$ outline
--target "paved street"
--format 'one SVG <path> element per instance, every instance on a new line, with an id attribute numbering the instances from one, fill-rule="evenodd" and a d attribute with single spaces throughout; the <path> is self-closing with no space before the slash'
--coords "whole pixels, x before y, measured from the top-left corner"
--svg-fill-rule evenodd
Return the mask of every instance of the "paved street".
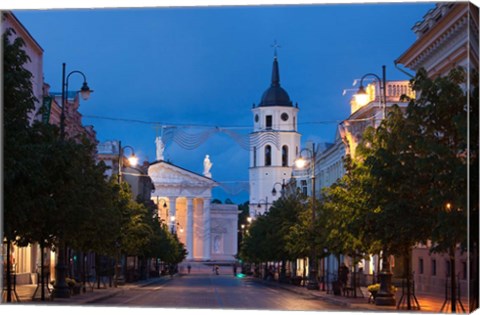
<path id="1" fill-rule="evenodd" d="M 95 305 L 106 306 L 135 306 L 177 308 L 195 308 L 268 310 L 340 310 L 340 306 L 321 301 L 313 297 L 298 294 L 280 289 L 263 286 L 248 278 L 239 279 L 229 275 L 185 275 L 174 278 L 166 283 L 157 284 L 154 283 L 144 287 L 132 288 L 107 299 L 95 303 Z"/>

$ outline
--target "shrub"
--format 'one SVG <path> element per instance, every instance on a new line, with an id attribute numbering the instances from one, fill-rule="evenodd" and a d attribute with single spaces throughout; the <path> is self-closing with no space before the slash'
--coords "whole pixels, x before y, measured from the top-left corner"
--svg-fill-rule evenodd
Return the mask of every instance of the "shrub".
<path id="1" fill-rule="evenodd" d="M 369 285 L 367 288 L 368 291 L 372 293 L 374 292 L 378 292 L 380 289 L 380 283 L 374 283 L 376 284 Z M 390 290 L 393 293 L 395 293 L 397 289 L 394 285 L 391 285 Z"/>

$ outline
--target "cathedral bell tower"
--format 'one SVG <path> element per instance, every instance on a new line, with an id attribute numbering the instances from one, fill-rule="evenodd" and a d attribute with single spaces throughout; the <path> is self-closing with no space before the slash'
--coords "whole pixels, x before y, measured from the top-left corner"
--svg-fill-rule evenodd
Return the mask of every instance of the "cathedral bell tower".
<path id="1" fill-rule="evenodd" d="M 271 85 L 263 94 L 259 105 L 252 108 L 253 116 L 253 131 L 250 135 L 250 159 L 249 174 L 250 196 L 250 216 L 254 217 L 267 211 L 273 202 L 281 196 L 281 186 L 291 178 L 293 164 L 299 150 L 301 136 L 297 131 L 298 106 L 293 106 L 288 94 L 280 85 L 279 67 L 277 55 L 275 51 L 272 73 Z M 276 193 L 271 193 L 275 187 Z"/>

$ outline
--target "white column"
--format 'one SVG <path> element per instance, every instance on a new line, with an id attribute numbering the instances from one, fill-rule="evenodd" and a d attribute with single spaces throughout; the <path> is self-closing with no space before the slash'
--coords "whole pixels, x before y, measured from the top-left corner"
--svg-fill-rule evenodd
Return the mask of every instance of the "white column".
<path id="1" fill-rule="evenodd" d="M 172 197 L 168 197 L 169 201 L 169 219 L 168 217 L 169 230 L 175 232 L 176 230 L 176 225 L 177 219 L 175 216 L 176 216 L 176 198 L 178 197 L 170 196 Z M 172 221 L 172 217 L 175 217 L 175 220 L 176 221 Z"/>
<path id="2" fill-rule="evenodd" d="M 211 199 L 207 198 L 203 200 L 203 215 L 204 227 L 203 248 L 203 258 L 204 260 L 208 260 L 210 259 L 211 247 L 211 243 L 210 222 L 210 200 Z"/>
<path id="3" fill-rule="evenodd" d="M 187 257 L 187 259 L 193 259 L 193 198 L 187 198 L 187 204 L 186 233 L 186 248 L 188 252 Z"/>

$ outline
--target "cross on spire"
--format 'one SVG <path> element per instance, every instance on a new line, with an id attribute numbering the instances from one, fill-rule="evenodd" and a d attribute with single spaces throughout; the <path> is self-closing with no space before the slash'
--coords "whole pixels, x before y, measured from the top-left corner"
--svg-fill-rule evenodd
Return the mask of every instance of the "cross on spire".
<path id="1" fill-rule="evenodd" d="M 274 56 L 276 59 L 277 55 L 277 48 L 281 48 L 281 47 L 277 42 L 275 39 L 273 45 L 270 46 L 274 48 Z"/>

